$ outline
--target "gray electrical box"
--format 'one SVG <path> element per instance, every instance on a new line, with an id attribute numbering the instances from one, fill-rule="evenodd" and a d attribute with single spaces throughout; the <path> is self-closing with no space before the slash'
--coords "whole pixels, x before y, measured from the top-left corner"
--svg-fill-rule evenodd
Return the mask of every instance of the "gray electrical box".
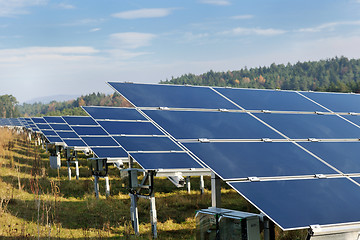
<path id="1" fill-rule="evenodd" d="M 50 167 L 53 169 L 60 169 L 61 165 L 61 163 L 60 154 L 54 156 L 50 156 L 49 158 L 50 162 Z"/>
<path id="2" fill-rule="evenodd" d="M 196 235 L 196 239 L 201 240 L 230 240 L 234 239 L 241 240 L 260 240 L 260 215 L 256 214 L 220 208 L 211 207 L 211 208 L 199 210 L 196 214 L 196 224 L 197 228 Z"/>
<path id="3" fill-rule="evenodd" d="M 97 176 L 98 176 L 102 177 L 107 176 L 108 170 L 107 163 L 107 159 L 91 158 L 90 157 L 91 165 L 92 175 Z"/>

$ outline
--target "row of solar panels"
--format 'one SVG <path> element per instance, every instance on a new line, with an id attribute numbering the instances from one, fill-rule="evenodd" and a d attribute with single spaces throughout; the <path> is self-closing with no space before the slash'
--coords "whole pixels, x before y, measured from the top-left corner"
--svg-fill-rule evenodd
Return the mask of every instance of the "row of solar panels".
<path id="1" fill-rule="evenodd" d="M 41 126 L 33 119 L 28 124 L 31 128 L 42 132 L 52 142 L 59 140 L 68 146 L 83 145 L 91 148 L 98 157 L 105 158 L 132 156 L 144 169 L 209 168 L 274 221 L 284 229 L 306 228 L 310 225 L 342 224 L 352 222 L 360 222 L 360 210 L 357 205 L 360 200 L 360 160 L 357 153 L 360 148 L 360 96 L 356 94 L 344 94 L 242 89 L 119 83 L 108 83 L 117 91 L 132 103 L 136 108 L 83 107 L 91 117 L 47 117 L 41 118 L 49 127 Z"/>
<path id="2" fill-rule="evenodd" d="M 163 169 L 184 169 L 203 168 L 175 142 L 165 135 L 156 127 L 133 108 L 90 107 L 83 107 L 92 117 L 76 116 L 22 118 L 15 119 L 1 119 L 0 124 L 4 125 L 23 126 L 35 132 L 42 133 L 49 143 L 61 145 L 71 148 L 90 148 L 98 158 L 115 159 L 128 159 L 129 155 L 146 170 Z"/>

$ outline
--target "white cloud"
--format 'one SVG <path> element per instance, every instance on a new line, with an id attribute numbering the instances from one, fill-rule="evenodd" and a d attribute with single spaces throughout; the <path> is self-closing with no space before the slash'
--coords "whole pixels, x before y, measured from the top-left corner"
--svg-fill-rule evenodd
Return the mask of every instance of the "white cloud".
<path id="1" fill-rule="evenodd" d="M 235 28 L 229 31 L 222 32 L 222 34 L 241 35 L 256 35 L 269 36 L 280 35 L 286 33 L 286 31 L 285 30 L 269 28 L 265 29 L 261 28 L 244 28 L 238 27 L 240 28 Z"/>
<path id="2" fill-rule="evenodd" d="M 92 28 L 94 29 L 90 29 L 89 32 L 96 32 L 101 30 L 101 28 Z"/>
<path id="3" fill-rule="evenodd" d="M 73 47 L 30 47 L 24 48 L 6 49 L 0 50 L 0 63 L 15 63 L 26 60 L 41 59 L 60 59 L 68 61 L 69 60 L 77 60 L 87 58 L 93 54 L 100 52 L 92 47 L 78 46 Z"/>
<path id="4" fill-rule="evenodd" d="M 77 8 L 73 5 L 64 3 L 59 3 L 61 4 L 57 4 L 57 7 L 63 9 L 73 9 Z"/>
<path id="5" fill-rule="evenodd" d="M 348 25 L 349 26 L 353 25 L 354 26 L 359 26 L 360 24 L 360 20 L 355 20 L 357 21 L 346 21 L 332 22 L 323 24 L 310 28 L 303 28 L 295 31 L 298 32 L 318 32 L 326 30 L 333 31 L 336 27 Z"/>
<path id="6" fill-rule="evenodd" d="M 214 5 L 223 6 L 231 5 L 231 2 L 227 0 L 200 0 L 201 3 Z"/>
<path id="7" fill-rule="evenodd" d="M 27 7 L 42 5 L 46 4 L 48 0 L 0 0 L 0 17 L 10 17 L 23 14 L 27 14 L 28 12 Z"/>
<path id="8" fill-rule="evenodd" d="M 232 16 L 231 19 L 240 20 L 247 19 L 251 19 L 255 17 L 252 15 L 238 15 L 236 16 Z"/>
<path id="9" fill-rule="evenodd" d="M 124 33 L 119 33 L 111 34 L 110 37 L 111 44 L 120 49 L 134 49 L 150 45 L 151 40 L 152 40 L 157 36 L 155 35 L 150 33 L 130 32 L 122 32 Z"/>
<path id="10" fill-rule="evenodd" d="M 130 19 L 149 18 L 157 18 L 164 17 L 170 15 L 173 9 L 167 8 L 145 8 L 143 9 L 135 10 L 119 12 L 119 13 L 112 14 L 113 17 L 123 19 Z"/>
<path id="11" fill-rule="evenodd" d="M 153 54 L 153 52 L 144 52 L 146 51 L 139 52 L 135 52 L 119 49 L 113 49 L 106 51 L 109 55 L 109 56 L 115 60 L 120 61 L 126 60 L 137 57 L 147 55 Z"/>

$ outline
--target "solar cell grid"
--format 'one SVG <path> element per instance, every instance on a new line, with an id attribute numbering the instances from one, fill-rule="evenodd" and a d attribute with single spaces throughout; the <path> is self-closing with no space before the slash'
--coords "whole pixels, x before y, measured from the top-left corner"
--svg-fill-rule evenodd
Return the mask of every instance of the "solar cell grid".
<path id="1" fill-rule="evenodd" d="M 113 120 L 146 120 L 146 118 L 133 108 L 127 108 L 107 107 L 84 107 L 86 106 L 82 107 L 85 111 L 95 119 L 100 120 L 106 120 L 104 119 Z"/>

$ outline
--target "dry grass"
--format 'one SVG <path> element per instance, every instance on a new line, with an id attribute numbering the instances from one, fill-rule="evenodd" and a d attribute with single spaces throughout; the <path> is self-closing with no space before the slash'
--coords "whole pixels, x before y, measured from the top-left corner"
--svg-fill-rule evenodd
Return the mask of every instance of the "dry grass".
<path id="1" fill-rule="evenodd" d="M 95 199 L 93 192 L 93 179 L 87 165 L 85 157 L 80 155 L 80 180 L 67 181 L 67 171 L 65 167 L 60 168 L 60 178 L 57 171 L 49 168 L 48 154 L 32 142 L 28 142 L 24 136 L 13 134 L 5 129 L 0 129 L 1 150 L 0 161 L 0 239 L 7 239 L 147 239 L 151 238 L 150 212 L 149 200 L 139 199 L 140 236 L 135 237 L 131 225 L 129 210 L 130 204 L 128 193 L 124 187 L 124 180 L 120 179 L 118 170 L 110 168 L 111 197 L 107 198 L 101 196 L 99 200 Z M 198 188 L 200 179 L 195 177 L 191 180 L 193 189 L 189 195 L 184 189 L 179 189 L 172 185 L 166 178 L 155 178 L 156 201 L 158 220 L 158 233 L 159 239 L 194 239 L 195 231 L 195 210 L 206 208 L 211 205 L 210 190 L 210 178 L 205 178 L 206 194 L 200 195 Z M 224 185 L 222 192 L 223 207 L 238 210 L 256 212 L 254 208 L 235 192 Z M 283 233 L 277 229 L 277 239 L 304 239 L 304 232 Z M 104 181 L 100 180 L 100 192 L 104 193 Z M 67 165 L 63 162 L 63 166 Z"/>

